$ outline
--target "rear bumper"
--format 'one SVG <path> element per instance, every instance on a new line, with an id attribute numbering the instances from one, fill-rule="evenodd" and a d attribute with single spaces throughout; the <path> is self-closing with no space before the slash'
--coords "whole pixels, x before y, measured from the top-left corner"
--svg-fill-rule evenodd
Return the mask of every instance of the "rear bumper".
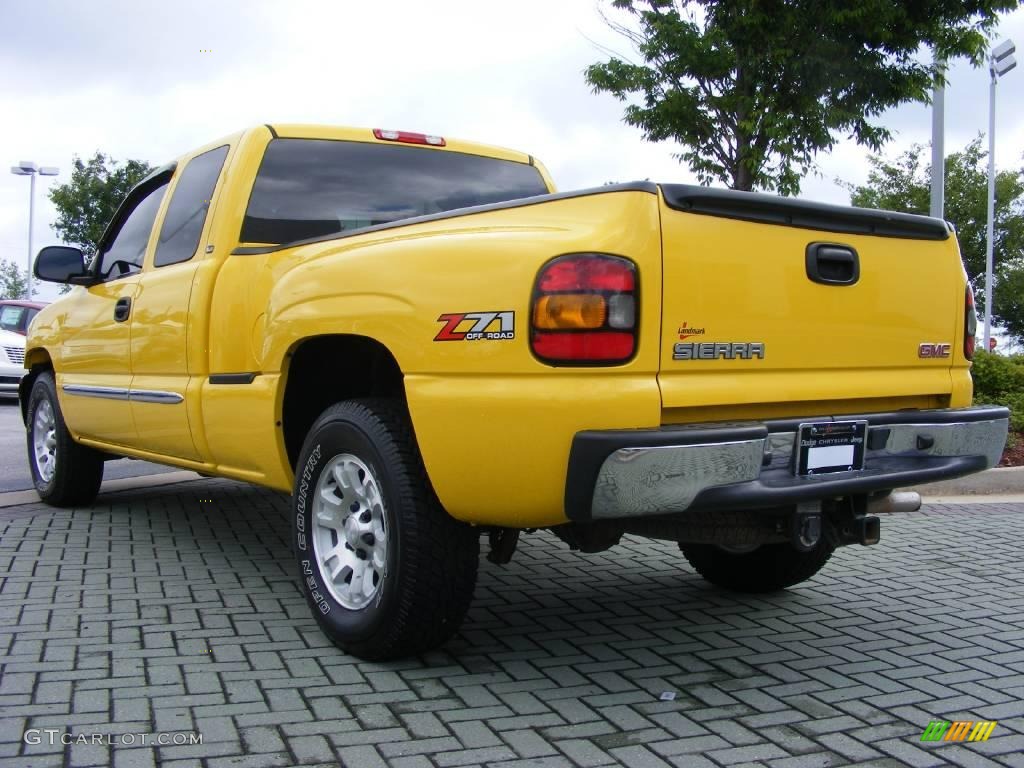
<path id="1" fill-rule="evenodd" d="M 999 407 L 975 408 L 848 415 L 727 424 L 690 425 L 649 430 L 577 432 L 570 453 L 565 496 L 566 515 L 572 520 L 619 519 L 701 510 L 778 507 L 805 501 L 867 493 L 957 477 L 997 465 L 1007 438 L 1009 410 Z M 864 470 L 800 477 L 793 472 L 799 425 L 803 422 L 866 420 L 868 424 Z"/>

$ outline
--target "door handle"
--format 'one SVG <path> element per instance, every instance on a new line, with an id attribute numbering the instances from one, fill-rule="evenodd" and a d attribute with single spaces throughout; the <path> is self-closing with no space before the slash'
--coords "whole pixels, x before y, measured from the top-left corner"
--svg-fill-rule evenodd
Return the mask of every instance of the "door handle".
<path id="1" fill-rule="evenodd" d="M 807 276 L 812 281 L 823 285 L 842 286 L 855 284 L 860 278 L 859 257 L 856 250 L 850 246 L 836 243 L 814 242 L 807 245 L 805 263 Z"/>
<path id="2" fill-rule="evenodd" d="M 118 322 L 124 322 L 129 318 L 131 307 L 131 297 L 122 297 L 117 300 L 114 310 L 114 319 Z"/>

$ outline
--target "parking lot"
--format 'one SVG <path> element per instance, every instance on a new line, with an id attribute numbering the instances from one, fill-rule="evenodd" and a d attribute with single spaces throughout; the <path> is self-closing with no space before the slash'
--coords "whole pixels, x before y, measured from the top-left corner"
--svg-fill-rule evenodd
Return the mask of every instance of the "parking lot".
<path id="1" fill-rule="evenodd" d="M 0 399 L 0 493 L 31 489 L 32 485 L 26 458 L 26 436 L 20 408 L 16 399 Z M 118 479 L 171 472 L 173 468 L 139 460 L 120 459 L 106 463 L 104 474 L 105 480 Z"/>
<path id="2" fill-rule="evenodd" d="M 345 656 L 320 635 L 297 588 L 287 547 L 287 499 L 277 494 L 220 479 L 102 494 L 93 508 L 69 512 L 29 504 L 0 510 L 0 766 L 269 766 L 307 764 L 408 768 L 460 766 L 778 766 L 903 765 L 1024 766 L 1024 586 L 1021 581 L 1024 504 L 935 505 L 884 520 L 882 545 L 842 549 L 820 575 L 803 586 L 765 597 L 736 596 L 707 585 L 688 569 L 674 545 L 630 540 L 602 555 L 579 555 L 546 534 L 527 535 L 510 566 L 483 562 L 474 604 L 460 634 L 441 651 L 398 663 L 371 664 Z M 67 735 L 199 733 L 202 745 L 29 744 L 22 735 L 33 729 L 56 729 Z M 935 719 L 999 721 L 985 743 L 921 743 L 921 733 Z"/>

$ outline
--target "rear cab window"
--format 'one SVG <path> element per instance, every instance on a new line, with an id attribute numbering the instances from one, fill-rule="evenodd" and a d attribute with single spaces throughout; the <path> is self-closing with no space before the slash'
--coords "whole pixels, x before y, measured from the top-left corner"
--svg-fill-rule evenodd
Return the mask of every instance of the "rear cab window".
<path id="1" fill-rule="evenodd" d="M 353 231 L 372 226 L 462 208 L 548 194 L 548 189 L 538 169 L 529 164 L 471 154 L 414 147 L 334 140 L 279 138 L 270 141 L 256 177 L 239 237 L 246 243 L 281 244 Z"/>

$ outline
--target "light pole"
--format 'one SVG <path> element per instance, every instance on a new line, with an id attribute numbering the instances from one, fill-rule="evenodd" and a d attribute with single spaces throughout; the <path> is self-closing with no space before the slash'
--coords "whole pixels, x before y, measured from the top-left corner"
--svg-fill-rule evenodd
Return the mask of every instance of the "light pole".
<path id="1" fill-rule="evenodd" d="M 1016 48 L 1011 40 L 1005 40 L 991 51 L 989 66 L 991 79 L 990 84 L 989 135 L 987 216 L 986 270 L 985 293 L 985 314 L 983 344 L 982 350 L 989 351 L 991 332 L 991 323 L 993 296 L 993 260 L 995 183 L 995 165 L 994 161 L 995 143 L 995 105 L 997 81 L 1017 65 L 1013 54 Z"/>
<path id="2" fill-rule="evenodd" d="M 12 166 L 10 170 L 14 175 L 30 176 L 29 232 L 28 230 L 27 289 L 26 299 L 31 299 L 33 286 L 32 275 L 33 243 L 34 208 L 34 195 L 36 175 L 55 176 L 60 172 L 57 167 L 40 167 L 33 161 L 22 161 L 16 166 Z"/>
<path id="3" fill-rule="evenodd" d="M 933 88 L 932 119 L 932 156 L 930 202 L 930 216 L 938 218 L 944 218 L 944 86 L 937 82 Z M 940 74 L 944 69 L 946 64 L 943 60 L 936 58 L 935 62 L 936 68 Z"/>

